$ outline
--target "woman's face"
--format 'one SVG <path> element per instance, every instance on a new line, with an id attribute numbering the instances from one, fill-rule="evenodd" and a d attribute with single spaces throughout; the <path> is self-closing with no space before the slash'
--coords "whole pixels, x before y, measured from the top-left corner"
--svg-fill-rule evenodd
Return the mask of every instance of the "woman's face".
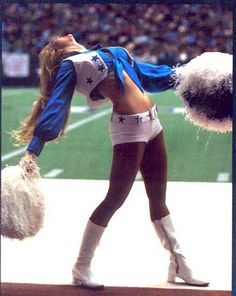
<path id="1" fill-rule="evenodd" d="M 52 46 L 58 49 L 63 49 L 67 47 L 73 46 L 73 45 L 77 44 L 77 43 L 72 34 L 68 34 L 68 35 L 61 37 L 58 36 L 54 38 L 53 39 L 50 43 Z"/>
<path id="2" fill-rule="evenodd" d="M 55 49 L 62 49 L 65 54 L 75 50 L 83 52 L 84 51 L 86 51 L 86 49 L 83 45 L 78 43 L 74 38 L 72 34 L 68 34 L 68 35 L 60 37 L 59 36 L 57 37 L 52 38 L 51 42 L 48 44 L 51 46 Z"/>

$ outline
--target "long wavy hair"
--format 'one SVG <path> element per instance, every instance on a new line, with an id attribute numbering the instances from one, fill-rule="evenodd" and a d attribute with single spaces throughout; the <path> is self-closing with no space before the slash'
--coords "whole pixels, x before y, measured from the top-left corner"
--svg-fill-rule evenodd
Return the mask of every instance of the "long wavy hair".
<path id="1" fill-rule="evenodd" d="M 20 126 L 19 129 L 11 131 L 11 135 L 14 140 L 14 145 L 17 146 L 22 145 L 28 143 L 32 139 L 36 123 L 42 112 L 45 106 L 51 95 L 54 82 L 56 74 L 58 70 L 60 63 L 65 55 L 62 49 L 58 49 L 54 48 L 52 44 L 50 43 L 41 50 L 39 55 L 40 75 L 39 91 L 39 95 L 38 99 L 34 103 L 31 112 L 27 118 L 20 122 Z M 59 137 L 63 135 L 69 119 L 70 109 L 69 109 L 65 120 L 64 125 L 59 135 Z"/>

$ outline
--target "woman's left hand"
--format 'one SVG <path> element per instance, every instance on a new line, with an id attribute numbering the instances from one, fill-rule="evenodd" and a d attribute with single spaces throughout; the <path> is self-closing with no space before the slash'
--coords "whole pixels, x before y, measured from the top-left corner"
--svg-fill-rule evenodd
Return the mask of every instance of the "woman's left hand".
<path id="1" fill-rule="evenodd" d="M 36 159 L 36 155 L 34 153 L 27 150 L 24 155 L 24 157 L 28 159 L 32 159 L 34 162 Z"/>
<path id="2" fill-rule="evenodd" d="M 21 159 L 20 164 L 26 171 L 28 174 L 33 175 L 38 175 L 39 173 L 39 169 L 36 163 L 36 155 L 33 153 L 29 151 L 26 151 L 23 158 Z"/>

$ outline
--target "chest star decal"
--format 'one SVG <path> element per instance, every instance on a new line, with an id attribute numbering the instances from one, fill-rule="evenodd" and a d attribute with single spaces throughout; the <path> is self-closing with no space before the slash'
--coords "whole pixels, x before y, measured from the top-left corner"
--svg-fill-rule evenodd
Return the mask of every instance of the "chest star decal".
<path id="1" fill-rule="evenodd" d="M 100 65 L 98 65 L 98 71 L 99 71 L 103 72 L 105 69 L 104 65 L 102 64 Z"/>
<path id="2" fill-rule="evenodd" d="M 86 80 L 86 84 L 87 82 L 90 86 L 93 82 L 92 77 L 87 77 Z"/>
<path id="3" fill-rule="evenodd" d="M 95 62 L 100 58 L 96 55 L 91 57 L 93 58 L 91 60 Z"/>

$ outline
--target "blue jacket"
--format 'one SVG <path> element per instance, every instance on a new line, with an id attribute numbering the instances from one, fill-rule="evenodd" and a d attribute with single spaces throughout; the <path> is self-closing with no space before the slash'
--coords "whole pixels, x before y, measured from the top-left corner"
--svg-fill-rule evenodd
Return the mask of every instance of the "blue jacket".
<path id="1" fill-rule="evenodd" d="M 70 107 L 72 97 L 75 87 L 79 92 L 78 81 L 84 80 L 91 87 L 82 92 L 88 97 L 88 103 L 91 107 L 93 102 L 100 105 L 100 102 L 106 101 L 104 97 L 96 91 L 96 82 L 93 86 L 91 81 L 100 81 L 97 74 L 102 68 L 96 67 L 103 64 L 107 73 L 100 71 L 103 79 L 107 76 L 109 72 L 115 70 L 115 76 L 121 90 L 124 91 L 124 85 L 123 70 L 126 72 L 139 88 L 142 91 L 152 92 L 156 93 L 161 92 L 173 87 L 172 75 L 174 71 L 171 67 L 164 65 L 159 66 L 146 63 L 137 62 L 124 48 L 118 47 L 111 47 L 107 48 L 102 48 L 98 50 L 91 50 L 81 53 L 76 52 L 72 53 L 73 58 L 69 57 L 62 62 L 57 73 L 51 96 L 36 124 L 33 137 L 28 146 L 27 150 L 32 152 L 38 156 L 41 152 L 46 142 L 56 139 L 59 135 L 64 123 L 67 112 Z M 94 62 L 94 71 L 90 62 L 89 78 L 87 74 L 86 67 L 80 67 L 84 64 L 89 54 L 92 58 L 98 55 L 101 63 Z M 76 64 L 77 59 L 83 62 Z M 107 55 L 106 52 L 109 52 L 112 56 Z"/>

